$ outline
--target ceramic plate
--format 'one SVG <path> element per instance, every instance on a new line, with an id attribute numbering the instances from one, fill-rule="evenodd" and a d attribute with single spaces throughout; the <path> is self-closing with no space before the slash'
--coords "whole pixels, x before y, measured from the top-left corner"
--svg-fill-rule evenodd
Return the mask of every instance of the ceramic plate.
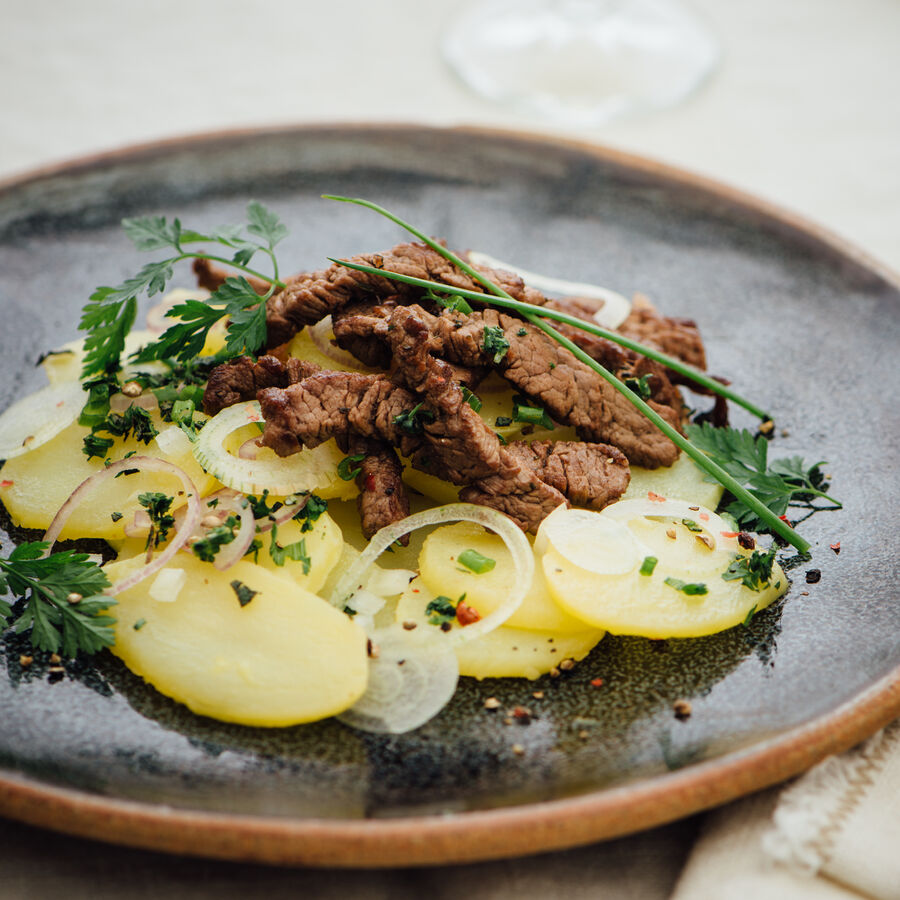
<path id="1" fill-rule="evenodd" d="M 145 685 L 110 657 L 68 664 L 62 678 L 48 677 L 45 663 L 19 668 L 20 641 L 6 639 L 0 689 L 0 813 L 33 823 L 108 840 L 173 851 L 266 861 L 338 865 L 393 865 L 508 856 L 583 843 L 665 822 L 781 780 L 866 736 L 900 712 L 900 606 L 897 602 L 898 456 L 898 286 L 889 274 L 811 226 L 720 186 L 651 163 L 588 146 L 496 132 L 390 127 L 320 127 L 212 136 L 142 147 L 45 171 L 0 187 L 1 405 L 42 384 L 37 356 L 74 336 L 78 310 L 96 285 L 118 283 L 147 260 L 131 248 L 118 224 L 123 215 L 163 214 L 200 228 L 241 220 L 248 198 L 273 206 L 291 228 L 280 254 L 284 267 L 319 268 L 327 257 L 388 248 L 404 235 L 369 211 L 319 199 L 324 192 L 372 198 L 459 248 L 477 248 L 535 270 L 650 296 L 666 314 L 696 318 L 707 341 L 711 367 L 776 415 L 779 430 L 770 453 L 825 461 L 844 511 L 817 514 L 803 528 L 814 545 L 812 561 L 793 564 L 789 597 L 742 627 L 705 639 L 658 641 L 608 636 L 585 662 L 556 679 L 464 682 L 442 715 L 410 735 L 380 736 L 354 732 L 334 721 L 277 730 L 238 727 L 195 716 Z M 509 725 L 482 706 L 488 695 L 535 712 L 530 726 Z M 684 698 L 693 705 L 689 720 L 675 718 L 672 703 Z M 821 572 L 818 583 L 805 583 L 810 568 Z"/>

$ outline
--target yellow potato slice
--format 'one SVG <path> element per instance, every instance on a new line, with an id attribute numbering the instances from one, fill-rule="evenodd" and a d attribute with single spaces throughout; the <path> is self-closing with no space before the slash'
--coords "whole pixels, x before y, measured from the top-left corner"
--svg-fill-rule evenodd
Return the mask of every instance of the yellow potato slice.
<path id="1" fill-rule="evenodd" d="M 275 573 L 288 576 L 298 584 L 312 592 L 318 592 L 341 557 L 344 545 L 341 530 L 332 518 L 326 513 L 322 513 L 307 532 L 302 532 L 302 523 L 292 520 L 277 527 L 277 542 L 282 548 L 303 540 L 302 552 L 308 559 L 308 572 L 302 560 L 285 559 L 283 566 L 278 566 L 270 553 L 272 537 L 271 531 L 258 536 L 263 545 L 256 560 L 259 565 Z"/>
<path id="2" fill-rule="evenodd" d="M 633 499 L 646 497 L 649 491 L 671 499 L 683 500 L 715 510 L 720 501 L 724 490 L 720 484 L 706 481 L 704 472 L 691 459 L 687 454 L 682 453 L 672 466 L 653 469 L 647 469 L 635 466 L 631 466 L 631 479 L 628 487 L 621 499 Z"/>
<path id="3" fill-rule="evenodd" d="M 484 616 L 496 609 L 516 576 L 511 557 L 502 540 L 475 523 L 461 522 L 436 529 L 425 539 L 419 559 L 422 583 L 435 594 L 443 594 L 455 599 L 466 593 L 466 602 Z M 549 593 L 539 562 L 531 586 L 520 607 L 504 624 L 509 627 L 558 633 L 584 631 L 584 623 L 563 610 Z M 477 575 L 458 562 L 459 553 L 471 549 L 496 562 L 493 570 Z"/>
<path id="4" fill-rule="evenodd" d="M 242 561 L 223 573 L 189 554 L 180 554 L 161 573 L 184 573 L 184 583 L 171 603 L 152 598 L 155 575 L 117 596 L 114 652 L 132 670 L 164 694 L 188 706 L 195 713 L 245 725 L 282 726 L 319 720 L 350 708 L 365 690 L 368 670 L 365 633 L 350 618 L 304 588 L 257 565 Z M 106 572 L 114 583 L 142 564 L 142 557 L 108 564 Z M 236 581 L 257 593 L 242 607 L 232 583 Z"/>
<path id="5" fill-rule="evenodd" d="M 506 624 L 478 638 L 454 645 L 460 667 L 460 674 L 478 678 L 497 677 L 521 677 L 534 679 L 548 672 L 566 658 L 581 660 L 601 640 L 605 632 L 579 623 L 579 630 L 559 632 L 518 628 Z M 402 594 L 396 607 L 396 621 L 409 627 L 413 622 L 420 629 L 437 631 L 438 626 L 430 624 L 425 611 L 428 604 L 436 595 L 421 580 L 416 578 Z"/>
<path id="6" fill-rule="evenodd" d="M 640 561 L 628 571 L 606 574 L 576 564 L 564 554 L 565 550 L 550 545 L 541 560 L 550 593 L 561 607 L 587 624 L 618 634 L 639 635 L 652 638 L 692 637 L 715 633 L 744 622 L 752 612 L 762 610 L 787 591 L 788 581 L 780 567 L 774 563 L 770 583 L 758 592 L 745 586 L 739 580 L 724 581 L 722 575 L 737 555 L 749 556 L 733 539 L 720 541 L 720 545 L 713 551 L 683 524 L 640 517 L 627 523 L 631 535 L 644 549 L 644 555 L 658 559 L 651 575 L 640 575 Z M 704 585 L 708 593 L 691 595 L 666 582 L 667 578 L 686 583 Z"/>
<path id="7" fill-rule="evenodd" d="M 583 630 L 579 632 L 555 633 L 520 629 L 507 626 L 501 626 L 481 637 L 454 647 L 459 664 L 460 674 L 480 679 L 492 677 L 519 677 L 533 680 L 559 666 L 561 661 L 568 659 L 580 662 L 606 634 L 603 630 Z"/>
<path id="8" fill-rule="evenodd" d="M 23 527 L 39 529 L 47 528 L 58 510 L 82 481 L 104 468 L 103 461 L 96 458 L 88 460 L 82 451 L 82 440 L 89 430 L 74 423 L 51 440 L 28 453 L 7 461 L 0 472 L 0 496 L 15 523 Z M 177 478 L 162 473 L 140 473 L 107 479 L 73 511 L 59 538 L 95 537 L 116 540 L 125 538 L 124 527 L 140 507 L 137 497 L 143 492 L 162 491 L 175 495 L 174 510 L 184 502 L 176 493 L 184 489 Z M 163 452 L 155 438 L 148 446 L 131 439 L 125 441 L 117 440 L 110 452 L 110 459 L 119 460 L 128 452 L 162 458 L 183 469 L 203 495 L 214 487 L 216 482 L 205 474 L 193 458 L 188 439 L 175 426 L 163 426 L 157 421 L 156 426 L 166 433 Z M 170 433 L 173 427 L 179 434 Z M 111 518 L 120 512 L 122 517 Z"/>

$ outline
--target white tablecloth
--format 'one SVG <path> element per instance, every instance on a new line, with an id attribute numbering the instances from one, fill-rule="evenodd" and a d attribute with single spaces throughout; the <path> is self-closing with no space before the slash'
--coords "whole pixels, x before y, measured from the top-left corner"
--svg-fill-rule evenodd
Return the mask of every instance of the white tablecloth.
<path id="1" fill-rule="evenodd" d="M 463 4 L 455 0 L 393 0 L 389 3 L 335 0 L 325 3 L 279 0 L 161 0 L 148 4 L 85 0 L 75 4 L 58 0 L 0 1 L 0 179 L 83 154 L 118 148 L 134 142 L 222 128 L 320 121 L 468 123 L 569 134 L 661 159 L 722 180 L 804 214 L 859 245 L 894 269 L 900 269 L 900 9 L 898 0 L 768 0 L 696 1 L 723 40 L 722 66 L 703 90 L 677 108 L 596 128 L 569 132 L 477 99 L 448 71 L 437 49 L 439 36 Z M 532 898 L 551 897 L 668 898 L 693 839 L 697 818 L 633 837 L 561 854 L 458 868 L 366 873 L 288 871 L 163 857 L 143 852 L 107 848 L 0 821 L 0 897 L 56 896 L 84 897 L 292 896 Z"/>

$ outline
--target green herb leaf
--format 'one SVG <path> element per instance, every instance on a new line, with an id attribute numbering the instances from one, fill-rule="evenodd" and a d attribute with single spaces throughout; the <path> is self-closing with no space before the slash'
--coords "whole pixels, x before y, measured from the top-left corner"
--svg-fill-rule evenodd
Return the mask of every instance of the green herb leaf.
<path id="1" fill-rule="evenodd" d="M 214 562 L 216 556 L 222 547 L 235 539 L 235 530 L 239 523 L 235 516 L 229 515 L 223 524 L 212 528 L 201 538 L 194 542 L 191 549 L 195 556 L 206 562 Z"/>
<path id="2" fill-rule="evenodd" d="M 114 642 L 113 619 L 104 612 L 117 601 L 101 593 L 110 583 L 105 573 L 84 553 L 68 550 L 41 557 L 49 545 L 45 542 L 28 542 L 14 549 L 8 558 L 0 558 L 3 586 L 27 603 L 18 617 L 11 621 L 12 610 L 4 600 L 0 606 L 0 617 L 20 633 L 31 630 L 31 645 L 50 652 L 61 652 L 66 656 L 75 656 L 78 652 L 93 653 Z M 68 597 L 73 594 L 82 597 L 77 604 L 69 601 Z"/>
<path id="3" fill-rule="evenodd" d="M 733 559 L 721 577 L 726 581 L 741 580 L 744 585 L 753 591 L 759 591 L 768 586 L 772 573 L 776 550 L 774 546 L 765 552 L 754 550 L 748 557 L 740 554 Z"/>
<path id="4" fill-rule="evenodd" d="M 648 380 L 651 377 L 649 373 L 638 378 L 634 377 L 623 377 L 623 384 L 644 400 L 649 400 L 652 394 L 652 390 L 649 385 Z"/>
<path id="5" fill-rule="evenodd" d="M 481 399 L 468 388 L 464 385 L 461 385 L 460 388 L 463 398 L 475 412 L 479 412 L 483 405 Z"/>
<path id="6" fill-rule="evenodd" d="M 510 345 L 501 326 L 485 326 L 483 332 L 483 342 L 482 347 L 485 352 L 493 355 L 492 358 L 495 365 L 500 363 L 507 353 L 509 349 Z"/>
<path id="7" fill-rule="evenodd" d="M 429 289 L 424 293 L 424 299 L 433 301 L 439 306 L 453 312 L 459 312 L 466 315 L 471 314 L 473 310 L 470 304 L 461 296 L 457 294 L 445 294 Z"/>
<path id="8" fill-rule="evenodd" d="M 453 601 L 449 597 L 442 595 L 437 596 L 427 604 L 425 611 L 429 624 L 440 626 L 451 623 L 456 619 L 456 605 L 465 598 L 465 593 L 457 601 Z"/>
<path id="9" fill-rule="evenodd" d="M 423 423 L 430 423 L 434 421 L 435 417 L 433 413 L 428 410 L 422 410 L 424 400 L 411 409 L 407 411 L 394 416 L 393 423 L 401 427 L 407 434 L 414 435 L 419 435 L 424 431 Z"/>
<path id="10" fill-rule="evenodd" d="M 269 549 L 270 556 L 276 565 L 282 567 L 288 559 L 301 562 L 303 574 L 308 575 L 311 568 L 311 560 L 306 551 L 305 537 L 283 547 L 277 543 L 277 526 L 273 524 Z"/>
<path id="11" fill-rule="evenodd" d="M 230 585 L 234 591 L 241 607 L 248 605 L 259 592 L 251 589 L 239 580 L 235 579 L 230 582 Z"/>
<path id="12" fill-rule="evenodd" d="M 168 537 L 168 533 L 175 523 L 175 517 L 169 513 L 174 498 L 160 492 L 148 492 L 138 495 L 138 502 L 147 512 L 151 521 L 151 525 L 145 549 L 155 548 Z"/>
<path id="13" fill-rule="evenodd" d="M 314 524 L 318 519 L 328 508 L 328 501 L 314 494 L 310 494 L 302 508 L 293 516 L 294 520 L 301 521 L 301 533 L 311 531 Z"/>
<path id="14" fill-rule="evenodd" d="M 463 551 L 458 555 L 457 560 L 461 565 L 469 569 L 476 574 L 484 574 L 494 569 L 496 564 L 495 560 L 487 557 L 474 549 L 470 548 Z"/>

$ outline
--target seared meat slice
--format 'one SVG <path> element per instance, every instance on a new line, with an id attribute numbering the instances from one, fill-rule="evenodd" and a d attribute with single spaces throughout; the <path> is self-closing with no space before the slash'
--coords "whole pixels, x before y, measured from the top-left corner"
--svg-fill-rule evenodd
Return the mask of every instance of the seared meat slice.
<path id="1" fill-rule="evenodd" d="M 354 299 L 358 300 L 372 294 L 379 298 L 398 296 L 402 303 L 417 302 L 424 292 L 419 288 L 383 277 L 357 271 L 336 264 L 327 269 L 301 278 L 273 296 L 267 303 L 268 345 L 276 346 L 288 340 L 305 325 L 314 323 L 341 308 Z M 403 243 L 386 252 L 351 257 L 351 261 L 461 288 L 483 292 L 481 285 L 468 275 L 458 269 L 435 250 L 419 243 Z M 509 272 L 484 270 L 487 275 L 517 299 L 539 305 L 545 301 L 542 294 L 525 286 L 520 277 Z"/>
<path id="2" fill-rule="evenodd" d="M 582 442 L 514 441 L 506 449 L 524 465 L 533 469 L 543 481 L 559 490 L 576 506 L 601 509 L 620 497 L 626 490 L 630 481 L 630 469 L 626 457 L 616 448 L 606 444 Z"/>
<path id="3" fill-rule="evenodd" d="M 696 323 L 690 319 L 666 317 L 659 314 L 652 305 L 644 298 L 637 296 L 630 314 L 617 330 L 624 335 L 642 343 L 652 346 L 701 370 L 705 370 L 706 362 L 705 349 Z"/>
<path id="4" fill-rule="evenodd" d="M 580 437 L 587 441 L 613 444 L 621 449 L 632 463 L 650 468 L 672 464 L 678 458 L 678 448 L 601 376 L 573 357 L 571 353 L 531 325 L 493 309 L 487 309 L 464 316 L 446 311 L 433 317 L 419 306 L 395 308 L 388 322 L 379 327 L 393 346 L 395 363 L 408 383 L 417 378 L 398 350 L 397 339 L 412 318 L 429 333 L 429 350 L 442 357 L 467 365 L 485 364 L 495 354 L 484 349 L 485 335 L 491 332 L 502 336 L 509 346 L 497 367 L 505 379 L 547 411 L 554 420 L 576 426 Z M 682 407 L 679 394 L 677 409 L 651 399 L 650 405 L 677 429 L 681 427 Z"/>
<path id="5" fill-rule="evenodd" d="M 357 504 L 364 536 L 369 540 L 381 528 L 409 515 L 409 501 L 402 479 L 402 464 L 391 446 L 380 441 L 353 436 L 348 442 L 347 451 L 352 456 L 365 454 L 359 464 L 360 471 L 355 480 L 360 492 L 357 498 Z M 399 539 L 404 546 L 409 543 L 409 534 Z"/>
<path id="6" fill-rule="evenodd" d="M 381 440 L 396 446 L 419 469 L 438 474 L 460 485 L 475 484 L 488 503 L 511 513 L 520 526 L 535 531 L 543 517 L 566 500 L 561 493 L 543 482 L 533 471 L 520 465 L 500 444 L 499 440 L 465 401 L 446 364 L 434 359 L 435 368 L 423 381 L 424 398 L 380 376 L 333 372 L 317 374 L 284 389 L 270 388 L 258 393 L 267 427 L 261 441 L 283 457 L 305 446 L 312 447 L 334 436 L 346 447 L 357 436 Z"/>
<path id="7" fill-rule="evenodd" d="M 209 415 L 214 415 L 223 409 L 238 402 L 255 399 L 258 391 L 267 387 L 285 387 L 319 371 L 320 367 L 314 363 L 290 357 L 285 363 L 271 355 L 261 357 L 254 363 L 249 357 L 240 357 L 218 366 L 210 373 L 203 401 L 204 411 Z"/>
<path id="8" fill-rule="evenodd" d="M 391 369 L 393 360 L 391 349 L 385 334 L 386 324 L 392 312 L 398 305 L 396 296 L 382 302 L 369 299 L 350 302 L 342 309 L 332 314 L 333 329 L 338 346 L 351 353 L 364 364 L 374 368 Z M 491 369 L 486 365 L 472 367 L 450 362 L 454 380 L 473 391 Z"/>

